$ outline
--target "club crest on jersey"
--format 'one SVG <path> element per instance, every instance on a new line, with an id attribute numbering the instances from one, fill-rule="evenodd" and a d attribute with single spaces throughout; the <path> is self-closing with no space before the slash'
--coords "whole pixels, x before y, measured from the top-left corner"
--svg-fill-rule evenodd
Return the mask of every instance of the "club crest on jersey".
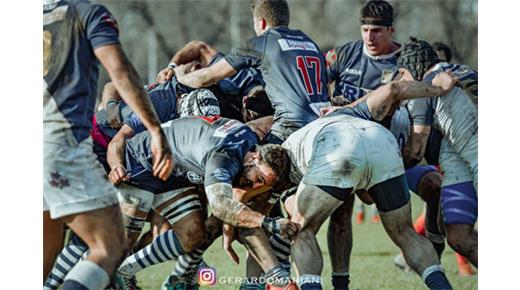
<path id="1" fill-rule="evenodd" d="M 283 51 L 296 50 L 312 51 L 318 53 L 318 50 L 314 43 L 307 41 L 301 41 L 285 39 L 279 39 L 278 41 L 280 46 Z"/>
<path id="2" fill-rule="evenodd" d="M 186 173 L 187 177 L 190 182 L 190 183 L 197 184 L 202 184 L 203 182 L 203 180 L 201 176 L 191 171 L 190 171 Z"/>
<path id="3" fill-rule="evenodd" d="M 381 75 L 381 83 L 384 84 L 388 83 L 392 81 L 392 77 L 393 73 L 391 70 L 387 70 L 383 69 Z"/>

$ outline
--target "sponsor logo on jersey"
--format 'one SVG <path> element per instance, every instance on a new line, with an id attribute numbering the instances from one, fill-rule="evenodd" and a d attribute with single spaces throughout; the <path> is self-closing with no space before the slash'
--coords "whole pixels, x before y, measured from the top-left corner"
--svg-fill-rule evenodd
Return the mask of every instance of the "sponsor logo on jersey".
<path id="1" fill-rule="evenodd" d="M 319 52 L 317 48 L 314 44 L 314 43 L 307 41 L 301 41 L 285 39 L 279 39 L 278 41 L 280 46 L 283 51 L 295 50 L 312 51 L 317 53 Z"/>
<path id="2" fill-rule="evenodd" d="M 203 180 L 201 176 L 193 172 L 190 171 L 186 174 L 189 181 L 194 184 L 202 184 L 203 182 Z"/>
<path id="3" fill-rule="evenodd" d="M 220 181 L 228 181 L 232 178 L 231 177 L 228 171 L 221 168 L 217 168 L 212 174 L 213 175 L 211 176 Z"/>
<path id="4" fill-rule="evenodd" d="M 229 120 L 224 124 L 216 129 L 213 135 L 215 137 L 221 137 L 221 138 L 233 133 L 233 132 L 237 131 L 240 127 L 244 126 L 244 124 L 236 120 Z"/>
<path id="5" fill-rule="evenodd" d="M 356 75 L 360 75 L 362 74 L 361 70 L 359 70 L 351 68 L 347 68 L 346 70 L 345 68 L 345 72 L 349 74 Z"/>

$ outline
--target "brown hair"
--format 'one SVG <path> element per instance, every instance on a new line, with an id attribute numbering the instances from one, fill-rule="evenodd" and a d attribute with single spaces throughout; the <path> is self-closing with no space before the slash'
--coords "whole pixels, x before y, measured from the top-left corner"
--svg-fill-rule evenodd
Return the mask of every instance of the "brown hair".
<path id="1" fill-rule="evenodd" d="M 286 0 L 252 0 L 252 5 L 253 15 L 256 17 L 261 17 L 266 20 L 268 25 L 272 27 L 279 26 L 288 26 L 290 19 L 290 14 L 288 4 Z"/>
<path id="2" fill-rule="evenodd" d="M 289 156 L 287 152 L 282 146 L 274 144 L 266 144 L 264 145 L 257 145 L 255 151 L 259 154 L 260 158 L 260 162 L 267 164 L 273 171 L 278 178 L 276 183 L 274 187 L 288 180 L 289 176 L 290 169 L 291 163 Z"/>

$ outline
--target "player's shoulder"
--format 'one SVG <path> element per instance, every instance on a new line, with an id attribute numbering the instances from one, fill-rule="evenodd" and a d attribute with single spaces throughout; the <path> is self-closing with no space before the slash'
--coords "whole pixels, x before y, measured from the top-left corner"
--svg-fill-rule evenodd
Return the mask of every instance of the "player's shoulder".
<path id="1" fill-rule="evenodd" d="M 340 65 L 344 65 L 358 58 L 355 56 L 362 53 L 363 43 L 360 39 L 356 41 L 351 41 L 339 46 L 333 48 L 328 51 L 326 55 L 326 59 L 329 66 L 336 64 Z"/>

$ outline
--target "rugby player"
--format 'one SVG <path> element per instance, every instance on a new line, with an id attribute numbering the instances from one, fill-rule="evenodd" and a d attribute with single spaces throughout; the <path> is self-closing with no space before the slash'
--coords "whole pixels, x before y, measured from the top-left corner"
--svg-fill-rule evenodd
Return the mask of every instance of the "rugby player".
<path id="1" fill-rule="evenodd" d="M 423 99 L 412 100 L 407 104 L 412 118 L 412 129 L 410 140 L 402 152 L 405 163 L 413 164 L 419 161 L 424 155 L 430 132 L 433 128 L 439 130 L 443 137 L 438 150 L 438 161 L 443 172 L 441 195 L 441 202 L 448 243 L 453 249 L 466 257 L 474 266 L 478 267 L 478 235 L 474 228 L 478 214 L 478 162 L 477 158 L 478 128 L 478 113 L 477 108 L 467 92 L 461 88 L 455 86 L 447 95 L 441 98 Z M 398 66 L 404 71 L 403 80 L 417 80 L 429 83 L 435 75 L 455 66 L 440 62 L 434 49 L 425 41 L 412 39 L 403 49 L 402 53 L 398 60 Z M 471 70 L 463 69 L 467 75 L 473 74 Z M 473 88 L 475 92 L 477 88 L 475 84 Z"/>
<path id="2" fill-rule="evenodd" d="M 288 3 L 284 0 L 254 0 L 253 5 L 253 14 L 254 28 L 257 36 L 248 40 L 243 48 L 235 49 L 228 55 L 224 55 L 203 42 L 190 42 L 173 57 L 172 62 L 178 65 L 174 70 L 180 83 L 195 88 L 206 87 L 226 77 L 234 74 L 242 68 L 251 67 L 259 69 L 265 82 L 265 90 L 274 108 L 274 123 L 270 133 L 266 138 L 268 143 L 280 144 L 291 133 L 318 117 L 320 108 L 331 104 L 328 101 L 327 80 L 324 57 L 320 52 L 319 48 L 309 37 L 299 30 L 293 30 L 288 27 L 290 17 Z M 201 64 L 212 64 L 208 66 L 190 73 L 190 65 L 183 65 L 202 58 Z"/>
<path id="3" fill-rule="evenodd" d="M 393 8 L 387 1 L 373 0 L 365 3 L 360 10 L 361 33 L 362 39 L 347 43 L 331 50 L 327 54 L 327 71 L 330 81 L 334 83 L 331 97 L 334 104 L 339 105 L 349 104 L 357 100 L 366 94 L 391 81 L 395 76 L 397 68 L 395 63 L 403 45 L 393 40 L 395 29 L 393 25 Z M 350 196 L 331 217 L 328 229 L 328 244 L 331 255 L 332 273 L 332 283 L 336 289 L 348 289 L 349 277 L 349 263 L 352 246 L 351 219 L 353 208 L 354 196 Z M 420 165 L 406 170 L 407 181 L 411 190 L 421 196 L 423 200 L 427 202 L 427 226 L 428 236 L 439 254 L 444 250 L 444 242 L 440 235 L 440 231 L 437 226 L 437 217 L 440 192 L 441 177 L 434 166 L 426 165 Z M 382 120 L 381 124 L 393 132 L 402 131 L 397 133 L 398 142 L 402 147 L 409 134 L 409 130 L 403 122 L 407 122 L 409 115 L 405 107 L 397 107 L 396 112 Z M 356 216 L 356 221 L 361 220 L 361 216 Z"/>
<path id="4" fill-rule="evenodd" d="M 154 160 L 152 168 L 155 176 L 163 179 L 170 174 L 172 163 L 170 151 L 154 111 L 134 69 L 127 59 L 119 43 L 116 21 L 106 8 L 83 1 L 43 1 L 44 63 L 43 67 L 44 89 L 43 95 L 44 123 L 44 209 L 43 213 L 44 229 L 44 264 L 43 279 L 45 279 L 63 242 L 63 222 L 84 240 L 91 250 L 89 256 L 73 268 L 66 278 L 62 289 L 101 289 L 108 285 L 110 277 L 124 255 L 125 241 L 120 211 L 117 205 L 116 191 L 106 179 L 106 174 L 92 152 L 92 141 L 89 137 L 90 119 L 94 111 L 99 60 L 107 70 L 117 89 L 124 93 L 126 102 L 136 111 L 153 136 L 153 152 Z M 105 223 L 109 218 L 113 223 Z"/>
<path id="5" fill-rule="evenodd" d="M 149 134 L 144 131 L 127 141 L 124 156 L 107 157 L 116 160 L 121 164 L 125 164 L 128 174 L 128 183 L 152 192 L 161 192 L 183 186 L 183 182 L 188 181 L 193 184 L 204 184 L 205 191 L 214 216 L 229 224 L 248 229 L 263 245 L 267 245 L 268 241 L 260 227 L 271 233 L 279 233 L 287 237 L 296 231 L 296 227 L 285 219 L 274 219 L 253 211 L 248 207 L 232 198 L 232 186 L 254 190 L 270 187 L 284 181 L 289 169 L 289 161 L 285 151 L 278 145 L 270 145 L 258 146 L 258 136 L 240 121 L 217 117 L 193 117 L 174 120 L 162 126 L 171 142 L 175 165 L 174 174 L 165 182 L 158 180 L 151 175 L 150 162 Z M 175 232 L 170 230 L 157 238 L 148 246 L 126 259 L 118 270 L 120 285 L 124 290 L 133 286 L 128 283 L 136 272 L 147 266 L 173 259 L 184 253 L 193 250 L 179 246 Z M 251 251 L 263 250 L 260 263 L 267 276 L 274 279 L 272 287 L 283 287 L 290 286 L 289 273 L 280 265 L 274 254 L 260 248 L 255 244 Z M 174 251 L 164 251 L 167 240 Z M 194 144 L 204 144 L 204 146 L 194 146 Z"/>
<path id="6" fill-rule="evenodd" d="M 411 221 L 410 200 L 400 151 L 395 137 L 380 125 L 374 122 L 365 121 L 358 117 L 380 121 L 390 112 L 392 105 L 404 98 L 417 98 L 423 96 L 438 96 L 450 90 L 454 82 L 441 88 L 428 86 L 415 82 L 393 82 L 377 89 L 349 108 L 339 110 L 311 123 L 290 136 L 282 146 L 288 150 L 292 163 L 290 179 L 299 185 L 296 195 L 289 198 L 286 204 L 291 215 L 291 220 L 301 226 L 291 248 L 291 254 L 296 265 L 301 289 L 321 289 L 320 275 L 323 264 L 321 254 L 315 236 L 322 223 L 335 211 L 348 196 L 360 189 L 366 189 L 379 210 L 385 229 L 391 238 L 402 250 L 408 263 L 423 279 L 430 289 L 452 289 L 444 274 L 435 251 L 429 242 L 414 231 Z M 434 83 L 442 76 L 438 75 Z"/>

